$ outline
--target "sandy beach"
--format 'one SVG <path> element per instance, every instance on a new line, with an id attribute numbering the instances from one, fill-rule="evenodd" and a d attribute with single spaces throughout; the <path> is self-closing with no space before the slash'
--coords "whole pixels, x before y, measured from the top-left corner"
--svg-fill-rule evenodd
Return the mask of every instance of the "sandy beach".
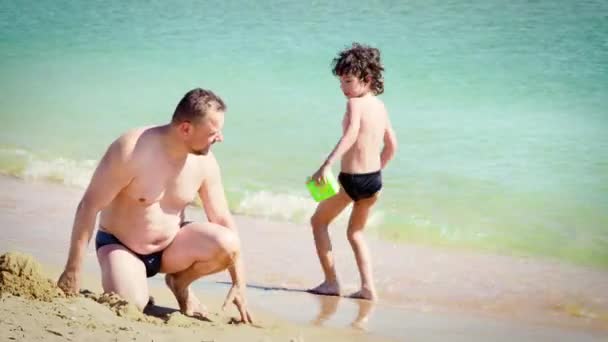
<path id="1" fill-rule="evenodd" d="M 158 287 L 153 287 L 151 292 L 155 301 L 153 305 L 149 305 L 143 313 L 116 295 L 102 294 L 97 280 L 89 276 L 85 278 L 83 290 L 80 296 L 67 298 L 44 274 L 50 268 L 41 266 L 33 257 L 19 253 L 6 253 L 0 259 L 0 267 L 3 277 L 0 278 L 0 285 L 3 289 L 1 299 L 0 321 L 1 325 L 0 340 L 33 341 L 31 340 L 74 341 L 92 340 L 97 341 L 172 341 L 176 340 L 189 341 L 240 341 L 247 340 L 264 341 L 281 340 L 285 341 L 328 340 L 348 341 L 355 340 L 386 340 L 379 338 L 371 338 L 353 330 L 337 329 L 322 329 L 311 326 L 301 326 L 261 313 L 257 324 L 252 326 L 235 324 L 235 312 L 212 311 L 209 317 L 210 321 L 203 321 L 182 315 L 173 307 L 172 298 Z M 202 295 L 202 299 L 212 308 L 220 307 L 220 297 Z M 56 272 L 48 272 L 52 279 L 56 278 Z M 23 280 L 19 281 L 10 278 L 17 275 Z"/>
<path id="2" fill-rule="evenodd" d="M 220 306 L 228 288 L 228 275 L 221 273 L 197 281 L 193 288 L 211 313 L 212 322 L 203 322 L 186 317 L 176 312 L 177 304 L 159 275 L 149 281 L 156 304 L 145 314 L 121 313 L 113 301 L 102 296 L 94 250 L 91 245 L 85 261 L 85 279 L 83 287 L 91 293 L 74 298 L 53 297 L 49 302 L 8 294 L 4 284 L 0 304 L 0 340 L 54 340 L 221 341 L 323 341 L 444 340 L 600 341 L 608 339 L 608 271 L 548 260 L 392 243 L 370 237 L 370 248 L 374 257 L 374 268 L 380 299 L 377 303 L 337 297 L 314 296 L 303 291 L 322 280 L 309 228 L 303 225 L 237 216 L 247 273 L 249 299 L 258 327 L 230 324 L 237 312 L 233 307 L 222 313 Z M 0 217 L 3 235 L 0 241 L 0 255 L 9 252 L 20 252 L 32 257 L 46 278 L 56 280 L 65 260 L 74 210 L 83 190 L 56 184 L 25 182 L 19 179 L 0 176 Z M 337 226 L 332 229 L 338 271 L 346 293 L 355 290 L 358 284 L 356 268 L 344 234 L 344 227 Z M 204 220 L 201 208 L 191 207 L 187 213 L 188 219 Z"/>

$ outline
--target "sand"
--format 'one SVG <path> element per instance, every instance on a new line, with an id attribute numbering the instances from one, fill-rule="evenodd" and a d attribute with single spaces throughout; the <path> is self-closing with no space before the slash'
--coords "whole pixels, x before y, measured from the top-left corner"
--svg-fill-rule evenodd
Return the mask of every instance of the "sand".
<path id="1" fill-rule="evenodd" d="M 232 324 L 237 316 L 236 309 L 221 310 L 221 304 L 229 287 L 227 273 L 221 273 L 198 280 L 194 285 L 195 292 L 210 311 L 211 323 L 180 315 L 174 298 L 160 277 L 150 278 L 149 285 L 156 302 L 143 314 L 116 296 L 102 294 L 94 248 L 90 246 L 84 261 L 83 293 L 76 297 L 64 297 L 54 285 L 65 261 L 73 214 L 83 190 L 55 184 L 25 182 L 11 177 L 0 176 L 0 212 L 2 271 L 0 310 L 0 341 L 63 340 L 174 341 L 376 341 L 392 340 L 457 341 L 483 340 L 502 341 L 608 341 L 608 271 L 541 259 L 407 245 L 395 245 L 369 237 L 380 298 L 376 303 L 337 297 L 314 296 L 302 290 L 317 284 L 321 275 L 309 227 L 286 222 L 277 222 L 237 215 L 247 273 L 249 303 L 257 323 L 256 327 Z M 336 227 L 331 231 L 339 274 L 346 291 L 356 290 L 358 280 L 352 254 L 343 235 L 344 228 Z M 204 219 L 200 208 L 188 208 L 188 219 Z"/>
<path id="2" fill-rule="evenodd" d="M 35 299 L 43 301 L 50 302 L 55 298 L 64 297 L 63 291 L 59 290 L 53 281 L 43 276 L 41 265 L 31 256 L 17 252 L 10 252 L 0 256 L 0 295 L 9 294 L 22 297 L 26 299 Z"/>
<path id="3" fill-rule="evenodd" d="M 312 327 L 300 327 L 284 322 L 279 322 L 266 318 L 262 320 L 266 327 L 259 324 L 247 325 L 237 323 L 235 317 L 218 313 L 212 313 L 208 322 L 186 316 L 174 309 L 153 304 L 149 305 L 143 313 L 132 304 L 112 293 L 97 293 L 85 289 L 77 296 L 66 296 L 53 282 L 42 273 L 44 268 L 33 256 L 17 252 L 9 252 L 0 256 L 0 330 L 0 340 L 5 341 L 61 340 L 76 341 L 88 340 L 103 341 L 111 340 L 116 341 L 229 341 L 256 340 L 260 341 L 273 340 L 298 341 L 323 339 L 345 341 L 370 338 L 349 332 L 316 329 Z"/>

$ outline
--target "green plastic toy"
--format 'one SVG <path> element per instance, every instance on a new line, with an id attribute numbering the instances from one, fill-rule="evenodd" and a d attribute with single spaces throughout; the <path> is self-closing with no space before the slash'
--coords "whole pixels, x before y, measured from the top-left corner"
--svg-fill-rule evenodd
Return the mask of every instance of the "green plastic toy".
<path id="1" fill-rule="evenodd" d="M 340 188 L 339 184 L 337 180 L 330 170 L 324 177 L 324 182 L 318 185 L 316 184 L 314 180 L 310 180 L 306 185 L 313 199 L 317 202 L 325 200 L 337 194 Z"/>

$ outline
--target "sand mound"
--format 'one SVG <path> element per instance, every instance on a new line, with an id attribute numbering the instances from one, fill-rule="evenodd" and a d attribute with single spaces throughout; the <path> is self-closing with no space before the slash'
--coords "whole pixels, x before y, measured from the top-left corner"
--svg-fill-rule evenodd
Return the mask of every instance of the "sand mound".
<path id="1" fill-rule="evenodd" d="M 118 316 L 137 321 L 152 323 L 160 323 L 161 321 L 153 317 L 149 317 L 139 310 L 135 305 L 130 303 L 118 295 L 114 293 L 103 293 L 96 298 L 94 297 L 90 298 L 107 307 L 112 311 Z"/>
<path id="2" fill-rule="evenodd" d="M 49 302 L 58 297 L 64 297 L 63 292 L 49 279 L 43 276 L 41 265 L 31 256 L 16 252 L 9 252 L 0 256 L 0 295 L 7 293 L 17 296 L 29 299 L 35 299 Z"/>
<path id="3" fill-rule="evenodd" d="M 87 290 L 82 290 L 81 295 L 107 307 L 118 316 L 127 318 L 131 320 L 153 323 L 157 323 L 155 318 L 147 316 L 139 310 L 135 305 L 130 303 L 115 293 L 109 293 L 97 294 Z"/>
<path id="4" fill-rule="evenodd" d="M 51 302 L 56 298 L 64 298 L 65 294 L 58 288 L 54 282 L 43 276 L 42 267 L 32 256 L 17 252 L 9 252 L 0 256 L 0 295 L 9 294 L 27 299 L 32 299 Z M 156 325 L 164 325 L 186 327 L 196 325 L 196 320 L 183 315 L 178 312 L 168 313 L 156 317 L 144 314 L 134 305 L 114 293 L 96 294 L 87 290 L 83 290 L 80 295 L 107 307 L 118 316 L 129 320 L 150 323 Z"/>
<path id="5" fill-rule="evenodd" d="M 156 325 L 163 325 L 183 327 L 190 327 L 197 324 L 195 319 L 185 316 L 178 312 L 167 313 L 154 315 L 149 315 L 139 311 L 135 305 L 130 303 L 115 293 L 109 293 L 97 294 L 87 290 L 84 290 L 80 293 L 85 297 L 107 307 L 118 316 L 135 321 L 144 322 Z"/>

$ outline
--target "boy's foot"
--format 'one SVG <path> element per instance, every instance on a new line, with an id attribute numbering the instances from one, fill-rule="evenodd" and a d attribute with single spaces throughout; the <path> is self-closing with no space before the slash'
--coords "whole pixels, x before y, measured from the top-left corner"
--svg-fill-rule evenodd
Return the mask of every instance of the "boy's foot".
<path id="1" fill-rule="evenodd" d="M 359 299 L 363 299 L 373 301 L 375 301 L 377 298 L 376 292 L 371 290 L 362 288 L 358 291 L 349 295 L 348 297 L 350 298 Z"/>
<path id="2" fill-rule="evenodd" d="M 307 290 L 307 292 L 315 294 L 323 295 L 336 296 L 340 296 L 340 288 L 338 283 L 332 283 L 324 282 L 319 285 L 318 286 L 311 289 Z"/>

